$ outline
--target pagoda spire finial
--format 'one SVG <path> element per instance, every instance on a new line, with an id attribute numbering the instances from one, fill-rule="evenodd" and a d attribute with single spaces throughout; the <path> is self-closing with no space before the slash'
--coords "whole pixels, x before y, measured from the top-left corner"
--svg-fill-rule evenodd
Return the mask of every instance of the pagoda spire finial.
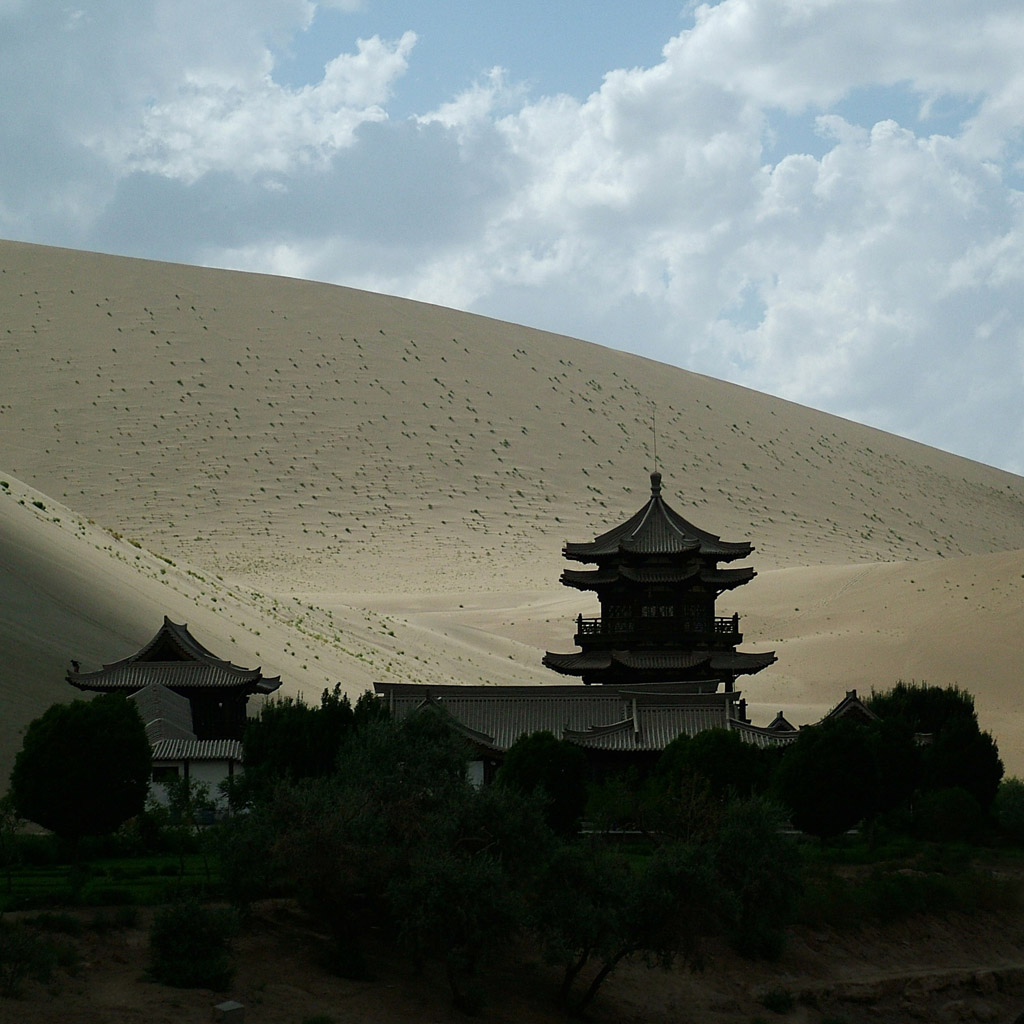
<path id="1" fill-rule="evenodd" d="M 661 491 L 662 474 L 656 470 L 650 475 L 651 483 L 652 497 L 660 497 Z"/>

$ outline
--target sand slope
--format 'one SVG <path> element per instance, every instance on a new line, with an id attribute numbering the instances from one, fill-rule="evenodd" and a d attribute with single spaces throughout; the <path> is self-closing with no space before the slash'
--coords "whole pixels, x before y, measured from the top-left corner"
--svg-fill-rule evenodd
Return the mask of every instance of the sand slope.
<path id="1" fill-rule="evenodd" d="M 899 677 L 968 685 L 1014 770 L 1024 770 L 1021 721 L 1013 706 L 1024 579 L 1024 479 L 790 403 L 589 343 L 422 304 L 325 285 L 0 242 L 0 477 L 10 484 L 0 491 L 0 696 L 11 711 L 0 726 L 0 771 L 24 722 L 64 692 L 63 672 L 72 656 L 88 666 L 122 657 L 150 637 L 164 613 L 189 622 L 204 644 L 242 664 L 260 663 L 311 698 L 336 679 L 356 694 L 375 678 L 473 682 L 556 681 L 538 662 L 544 648 L 571 650 L 571 618 L 590 607 L 587 597 L 558 587 L 563 541 L 587 539 L 637 508 L 648 496 L 652 401 L 657 405 L 658 451 L 668 499 L 696 523 L 731 540 L 752 539 L 759 579 L 722 603 L 745 615 L 746 649 L 776 648 L 780 663 L 747 683 L 747 696 L 769 718 L 782 706 L 804 721 L 853 688 L 886 687 Z"/>

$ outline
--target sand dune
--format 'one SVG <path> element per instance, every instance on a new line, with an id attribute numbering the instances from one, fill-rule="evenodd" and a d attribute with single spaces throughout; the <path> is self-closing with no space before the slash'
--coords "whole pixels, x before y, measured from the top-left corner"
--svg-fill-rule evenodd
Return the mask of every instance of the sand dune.
<path id="1" fill-rule="evenodd" d="M 976 691 L 983 721 L 996 732 L 1012 771 L 1024 771 L 1021 720 L 1013 705 L 1024 582 L 1024 479 L 862 426 L 711 379 L 580 341 L 427 305 L 326 285 L 0 242 L 0 478 L 9 482 L 0 492 L 0 696 L 10 710 L 0 727 L 0 770 L 10 761 L 18 728 L 66 690 L 62 672 L 72 656 L 88 666 L 122 657 L 152 635 L 164 613 L 189 622 L 204 643 L 233 660 L 283 674 L 286 690 L 312 696 L 337 679 L 354 695 L 375 679 L 508 682 L 556 681 L 539 663 L 544 647 L 570 649 L 573 616 L 588 609 L 587 597 L 558 587 L 563 541 L 586 539 L 640 506 L 648 492 L 654 402 L 667 498 L 696 523 L 732 540 L 751 539 L 760 576 L 726 608 L 743 613 L 747 649 L 775 648 L 780 663 L 746 684 L 752 708 L 770 718 L 780 707 L 807 721 L 851 688 L 887 687 L 898 677 L 960 683 Z"/>

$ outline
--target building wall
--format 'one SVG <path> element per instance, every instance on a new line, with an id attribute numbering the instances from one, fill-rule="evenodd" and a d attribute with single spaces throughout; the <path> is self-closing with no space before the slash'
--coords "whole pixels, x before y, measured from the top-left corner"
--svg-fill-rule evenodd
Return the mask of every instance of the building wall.
<path id="1" fill-rule="evenodd" d="M 210 796 L 219 810 L 226 808 L 227 802 L 219 788 L 222 781 L 231 777 L 231 763 L 226 761 L 191 761 L 187 763 L 189 779 L 206 786 Z M 155 778 L 150 787 L 150 795 L 159 803 L 166 806 L 168 802 L 167 787 Z M 154 769 L 175 768 L 180 779 L 185 773 L 185 762 L 159 762 L 154 764 Z M 241 775 L 241 765 L 236 762 L 233 766 L 234 776 Z"/>

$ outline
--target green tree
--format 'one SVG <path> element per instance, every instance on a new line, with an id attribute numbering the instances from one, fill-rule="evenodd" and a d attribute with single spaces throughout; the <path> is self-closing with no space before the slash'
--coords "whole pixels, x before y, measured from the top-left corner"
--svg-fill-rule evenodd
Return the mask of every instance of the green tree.
<path id="1" fill-rule="evenodd" d="M 957 686 L 941 687 L 900 681 L 889 691 L 872 694 L 867 704 L 887 724 L 899 724 L 910 733 L 927 735 L 931 740 L 921 747 L 920 785 L 925 790 L 963 788 L 986 810 L 991 806 L 1003 775 L 1003 766 L 993 737 L 979 728 L 973 695 Z"/>
<path id="2" fill-rule="evenodd" d="M 16 757 L 10 780 L 11 797 L 18 814 L 47 828 L 76 845 L 82 836 L 107 834 L 143 810 L 151 772 L 151 753 L 144 726 L 134 704 L 119 694 L 103 694 L 91 700 L 54 705 L 28 726 L 21 751 Z"/>
<path id="3" fill-rule="evenodd" d="M 765 760 L 760 748 L 743 741 L 739 733 L 725 729 L 708 729 L 691 738 L 683 736 L 676 739 L 665 748 L 656 767 L 656 775 L 689 774 L 703 778 L 707 783 L 712 795 L 720 799 L 730 796 L 745 797 L 768 787 L 768 777 Z"/>
<path id="4" fill-rule="evenodd" d="M 339 750 L 352 729 L 387 716 L 387 709 L 371 692 L 363 693 L 354 708 L 338 683 L 332 690 L 324 689 L 318 706 L 309 706 L 300 698 L 284 698 L 268 701 L 257 716 L 248 722 L 243 738 L 245 773 L 239 784 L 240 794 L 233 794 L 234 801 L 257 799 L 266 795 L 281 781 L 326 777 L 334 773 Z"/>
<path id="5" fill-rule="evenodd" d="M 784 809 L 763 797 L 731 800 L 723 810 L 717 830 L 711 841 L 712 856 L 723 890 L 731 895 L 733 914 L 725 923 L 730 944 L 744 956 L 774 958 L 782 952 L 786 928 L 792 919 L 801 889 L 801 860 L 794 840 L 783 832 L 785 817 Z"/>
<path id="6" fill-rule="evenodd" d="M 238 925 L 231 910 L 203 905 L 192 898 L 160 908 L 155 915 L 150 933 L 150 973 L 155 980 L 167 985 L 183 988 L 207 988 L 221 991 L 227 988 L 234 974 L 230 943 Z"/>
<path id="7" fill-rule="evenodd" d="M 248 865 L 254 860 L 269 867 L 268 875 L 289 886 L 306 908 L 328 928 L 334 939 L 335 968 L 344 975 L 366 976 L 365 940 L 371 929 L 386 929 L 414 964 L 430 960 L 442 964 L 457 1005 L 470 1009 L 479 999 L 474 987 L 479 957 L 512 941 L 522 915 L 521 879 L 529 873 L 552 839 L 538 801 L 501 788 L 475 790 L 466 779 L 468 749 L 442 716 L 429 708 L 400 722 L 377 721 L 350 732 L 339 750 L 336 773 L 327 777 L 282 784 L 244 820 L 227 826 L 233 838 L 223 861 L 233 876 L 231 891 L 245 894 L 254 880 Z"/>
<path id="8" fill-rule="evenodd" d="M 794 743 L 787 748 L 780 762 L 776 779 L 780 799 L 791 812 L 793 825 L 801 830 L 824 839 L 839 836 L 875 810 L 877 782 L 873 732 L 870 727 L 842 717 L 801 729 Z"/>
<path id="9" fill-rule="evenodd" d="M 581 1013 L 591 1001 L 610 974 L 626 956 L 639 955 L 651 966 L 669 967 L 676 961 L 699 965 L 703 939 L 717 932 L 731 909 L 730 896 L 718 883 L 709 847 L 671 842 L 660 846 L 649 856 L 632 863 L 614 851 L 599 846 L 577 843 L 565 846 L 550 860 L 533 903 L 536 923 L 548 961 L 563 967 L 562 1000 L 571 1011 Z M 589 972 L 589 980 L 578 983 Z"/>
<path id="10" fill-rule="evenodd" d="M 496 779 L 497 786 L 514 790 L 525 795 L 540 793 L 546 802 L 548 821 L 552 828 L 560 834 L 570 834 L 576 830 L 587 800 L 587 758 L 580 748 L 566 741 L 557 739 L 550 731 L 539 731 L 519 738 L 509 749 Z"/>
<path id="11" fill-rule="evenodd" d="M 992 809 L 993 815 L 1000 830 L 1006 837 L 1018 844 L 1024 843 L 1024 780 L 1014 777 L 1002 779 Z"/>

